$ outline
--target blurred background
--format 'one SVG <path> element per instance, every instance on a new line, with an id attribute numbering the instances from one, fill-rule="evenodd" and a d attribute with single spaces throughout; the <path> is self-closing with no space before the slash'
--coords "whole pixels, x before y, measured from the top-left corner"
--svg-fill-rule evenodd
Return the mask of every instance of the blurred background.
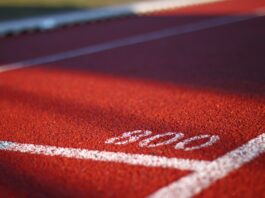
<path id="1" fill-rule="evenodd" d="M 100 8 L 98 7 L 110 6 L 129 3 L 140 1 L 141 0 L 0 0 L 0 21 L 4 21 L 14 19 L 18 19 L 30 17 L 35 16 L 42 16 L 47 14 L 51 14 L 65 12 L 87 9 Z"/>

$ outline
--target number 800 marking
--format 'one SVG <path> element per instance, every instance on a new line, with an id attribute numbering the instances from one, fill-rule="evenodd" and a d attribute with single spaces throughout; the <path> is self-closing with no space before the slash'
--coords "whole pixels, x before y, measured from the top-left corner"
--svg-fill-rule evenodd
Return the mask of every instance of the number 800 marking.
<path id="1" fill-rule="evenodd" d="M 174 147 L 175 149 L 179 150 L 190 151 L 199 149 L 210 146 L 214 144 L 220 139 L 218 135 L 207 135 L 209 134 L 201 135 L 193 136 L 193 137 L 179 141 L 184 138 L 184 134 L 180 132 L 168 132 L 151 136 L 152 135 L 152 131 L 144 130 L 137 130 L 130 132 L 126 132 L 119 136 L 111 138 L 105 141 L 106 144 L 108 144 L 123 145 L 139 141 L 140 139 L 145 138 L 139 142 L 139 146 L 141 147 L 152 148 L 171 144 L 176 143 Z M 203 140 L 206 139 L 207 141 L 201 144 L 194 146 L 189 146 L 187 145 L 191 143 L 199 140 Z M 169 139 L 168 140 L 160 141 L 158 140 L 165 137 L 169 137 Z"/>

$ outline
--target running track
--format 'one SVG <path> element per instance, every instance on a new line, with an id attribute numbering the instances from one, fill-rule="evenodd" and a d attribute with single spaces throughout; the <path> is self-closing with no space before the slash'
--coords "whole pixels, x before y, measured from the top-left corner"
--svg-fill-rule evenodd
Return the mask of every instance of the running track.
<path id="1" fill-rule="evenodd" d="M 265 197 L 265 94 L 265 38 L 265 21 L 264 12 L 265 2 L 257 0 L 232 0 L 173 10 L 64 28 L 42 33 L 33 33 L 0 39 L 0 190 L 1 197 L 174 197 Z M 130 132 L 142 129 L 139 133 L 148 135 L 139 139 L 117 138 L 125 132 Z M 185 144 L 177 144 L 188 139 L 193 140 Z M 211 136 L 213 141 L 204 147 L 197 147 L 211 141 Z M 198 139 L 204 135 L 208 135 L 206 139 Z M 163 138 L 157 134 L 166 134 Z"/>

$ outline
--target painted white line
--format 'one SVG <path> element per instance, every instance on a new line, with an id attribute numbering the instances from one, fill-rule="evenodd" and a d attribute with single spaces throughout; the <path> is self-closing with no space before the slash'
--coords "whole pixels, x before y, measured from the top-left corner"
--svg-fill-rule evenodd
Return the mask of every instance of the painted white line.
<path id="1" fill-rule="evenodd" d="M 138 165 L 142 166 L 151 167 L 170 168 L 184 170 L 200 170 L 208 165 L 211 162 L 205 161 L 196 160 L 173 158 L 169 158 L 161 156 L 162 157 L 157 156 L 140 154 L 130 154 L 119 152 L 113 152 L 93 150 L 82 149 L 72 148 L 66 148 L 51 146 L 28 144 L 15 143 L 15 142 L 0 141 L 0 151 L 11 151 L 32 154 L 44 155 L 51 156 L 55 156 L 78 159 L 100 161 L 122 163 L 133 165 Z"/>
<path id="2" fill-rule="evenodd" d="M 133 45 L 166 38 L 180 35 L 207 29 L 221 26 L 238 22 L 247 20 L 261 16 L 262 15 L 253 15 L 251 16 L 244 16 L 220 17 L 212 19 L 184 25 L 166 29 L 152 32 L 112 41 L 94 45 L 86 47 L 68 51 L 56 54 L 34 58 L 32 59 L 21 61 L 4 65 L 0 65 L 0 72 L 4 72 L 22 68 L 39 65 L 40 64 L 45 64 L 57 61 L 73 58 L 84 55 L 88 55 L 113 49 Z"/>
<path id="3" fill-rule="evenodd" d="M 59 14 L 47 15 L 49 16 L 36 17 L 28 19 L 16 20 L 4 22 L 0 22 L 0 35 L 3 35 L 14 32 L 17 33 L 28 30 L 41 29 L 50 29 L 59 27 L 65 25 L 100 20 L 104 19 L 109 18 L 119 17 L 129 15 L 135 15 L 158 11 L 166 9 L 171 9 L 202 4 L 212 3 L 225 0 L 158 0 L 154 1 L 146 1 L 129 4 L 120 6 L 116 6 L 103 8 L 91 10 L 87 10 L 77 11 Z"/>
<path id="4" fill-rule="evenodd" d="M 223 178 L 233 171 L 239 168 L 258 157 L 265 152 L 265 132 L 257 137 L 249 141 L 245 144 L 211 162 L 207 161 L 194 160 L 186 159 L 161 157 L 149 155 L 137 154 L 130 154 L 119 152 L 113 152 L 92 150 L 72 148 L 66 148 L 60 147 L 18 143 L 5 141 L 0 141 L 0 151 L 9 151 L 50 156 L 55 156 L 87 160 L 121 163 L 150 167 L 171 168 L 183 170 L 190 170 L 194 172 L 182 178 L 155 192 L 148 197 L 153 198 L 160 198 L 162 197 L 173 198 L 177 197 L 182 198 L 190 198 L 207 188 L 216 181 Z"/>
<path id="5" fill-rule="evenodd" d="M 160 198 L 162 197 L 173 198 L 177 197 L 182 198 L 188 198 L 192 197 L 208 187 L 216 181 L 226 176 L 231 172 L 239 168 L 245 164 L 256 158 L 265 152 L 265 132 L 257 137 L 251 140 L 242 146 L 236 149 L 213 161 L 205 167 L 200 170 L 198 170 L 193 173 L 188 175 L 189 176 L 184 177 L 177 181 L 172 183 L 169 185 L 159 190 L 150 196 L 150 198 Z"/>

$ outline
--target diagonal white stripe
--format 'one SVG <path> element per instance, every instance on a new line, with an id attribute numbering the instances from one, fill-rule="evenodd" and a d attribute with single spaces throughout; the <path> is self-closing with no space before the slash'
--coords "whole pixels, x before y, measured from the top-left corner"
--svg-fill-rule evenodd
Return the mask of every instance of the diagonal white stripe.
<path id="1" fill-rule="evenodd" d="M 263 16 L 260 11 L 258 15 L 244 16 L 220 17 L 212 19 L 189 24 L 162 30 L 144 34 L 121 39 L 99 44 L 77 49 L 51 55 L 39 57 L 31 59 L 5 65 L 0 65 L 0 73 L 21 68 L 39 65 L 40 64 L 45 64 L 57 61 L 73 58 L 84 55 L 88 55 L 109 50 L 122 47 L 129 46 L 133 45 L 147 42 L 184 34 L 221 26 L 229 24 L 247 20 L 258 17 Z"/>
<path id="2" fill-rule="evenodd" d="M 182 198 L 189 198 L 199 193 L 203 190 L 207 188 L 216 181 L 226 176 L 231 172 L 239 168 L 245 164 L 256 158 L 265 152 L 265 132 L 257 137 L 251 140 L 242 146 L 209 163 L 206 167 L 204 167 L 200 170 L 194 172 L 189 175 L 178 180 L 159 190 L 150 196 L 150 198 L 160 198 L 162 197 L 173 198 L 177 197 Z"/>
<path id="3" fill-rule="evenodd" d="M 39 29 L 45 30 L 46 29 L 51 29 L 65 25 L 78 23 L 85 22 L 89 22 L 93 21 L 130 15 L 134 14 L 136 15 L 143 14 L 151 12 L 160 11 L 166 9 L 174 9 L 182 7 L 192 6 L 196 5 L 213 3 L 225 0 L 151 0 L 153 1 L 147 0 L 149 1 L 142 1 L 129 4 L 110 7 L 100 8 L 91 10 L 87 10 L 75 11 L 64 13 L 48 15 L 49 16 L 34 17 L 9 21 L 0 22 L 0 36 L 10 33 L 19 33 L 23 31 Z"/>

